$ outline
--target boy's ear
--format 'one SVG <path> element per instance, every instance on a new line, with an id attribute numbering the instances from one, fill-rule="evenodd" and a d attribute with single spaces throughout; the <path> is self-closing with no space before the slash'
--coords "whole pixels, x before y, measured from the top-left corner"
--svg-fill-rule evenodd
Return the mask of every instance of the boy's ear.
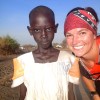
<path id="1" fill-rule="evenodd" d="M 27 26 L 28 32 L 29 30 L 30 35 L 32 35 L 32 31 L 31 27 Z"/>
<path id="2" fill-rule="evenodd" d="M 55 32 L 56 34 L 57 30 L 59 24 L 57 23 L 55 26 Z"/>

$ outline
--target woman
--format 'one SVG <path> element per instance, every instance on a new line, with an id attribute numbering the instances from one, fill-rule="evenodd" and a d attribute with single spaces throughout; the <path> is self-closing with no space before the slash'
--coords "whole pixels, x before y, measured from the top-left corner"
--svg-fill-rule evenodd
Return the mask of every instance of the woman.
<path id="1" fill-rule="evenodd" d="M 98 22 L 98 17 L 94 9 L 90 7 L 84 8 L 77 7 L 77 8 L 72 9 L 67 15 L 64 26 L 64 31 L 66 38 L 68 46 L 75 55 L 80 58 L 80 69 L 82 76 L 83 80 L 88 88 L 94 100 L 100 100 L 100 36 L 97 36 L 97 25 L 99 21 Z"/>

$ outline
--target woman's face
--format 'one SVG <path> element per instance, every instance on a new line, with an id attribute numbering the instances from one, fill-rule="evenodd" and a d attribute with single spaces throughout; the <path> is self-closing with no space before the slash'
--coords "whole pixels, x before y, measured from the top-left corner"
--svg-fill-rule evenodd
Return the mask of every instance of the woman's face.
<path id="1" fill-rule="evenodd" d="M 94 39 L 97 37 L 92 33 L 93 32 L 85 28 L 76 28 L 74 29 L 73 29 L 67 32 L 66 35 L 67 44 L 69 48 L 70 50 L 71 48 L 71 50 L 75 55 L 79 57 L 83 57 L 87 55 L 91 49 L 93 45 Z"/>

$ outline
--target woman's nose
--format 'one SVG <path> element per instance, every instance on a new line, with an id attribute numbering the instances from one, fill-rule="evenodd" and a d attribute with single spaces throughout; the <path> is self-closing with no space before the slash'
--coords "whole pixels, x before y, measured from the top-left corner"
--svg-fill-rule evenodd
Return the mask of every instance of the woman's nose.
<path id="1" fill-rule="evenodd" d="M 74 36 L 73 39 L 73 44 L 75 44 L 79 43 L 79 38 L 76 36 Z"/>

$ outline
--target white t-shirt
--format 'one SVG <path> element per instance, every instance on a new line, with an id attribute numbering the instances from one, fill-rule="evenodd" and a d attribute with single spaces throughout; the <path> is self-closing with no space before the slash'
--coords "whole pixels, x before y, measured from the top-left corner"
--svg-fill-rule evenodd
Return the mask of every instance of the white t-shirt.
<path id="1" fill-rule="evenodd" d="M 68 82 L 73 82 L 71 83 L 77 84 L 79 80 L 79 77 L 73 77 L 68 74 L 69 70 L 74 62 L 75 61 L 75 57 L 71 54 L 65 51 L 60 51 L 58 58 L 59 59 L 55 62 L 49 63 L 35 63 L 34 58 L 32 52 L 27 53 L 20 56 L 16 58 L 15 58 L 18 62 L 22 68 L 20 69 L 18 73 L 22 72 L 22 74 L 18 74 L 20 75 L 16 77 L 17 73 L 15 76 L 15 78 L 13 78 L 13 82 L 11 87 L 15 87 L 20 85 L 20 84 L 24 83 L 27 89 L 25 100 L 68 100 Z M 17 65 L 19 64 L 15 65 L 13 66 L 19 66 Z M 16 69 L 17 68 L 13 69 L 16 70 Z M 13 72 L 16 73 L 16 72 L 17 71 Z"/>

